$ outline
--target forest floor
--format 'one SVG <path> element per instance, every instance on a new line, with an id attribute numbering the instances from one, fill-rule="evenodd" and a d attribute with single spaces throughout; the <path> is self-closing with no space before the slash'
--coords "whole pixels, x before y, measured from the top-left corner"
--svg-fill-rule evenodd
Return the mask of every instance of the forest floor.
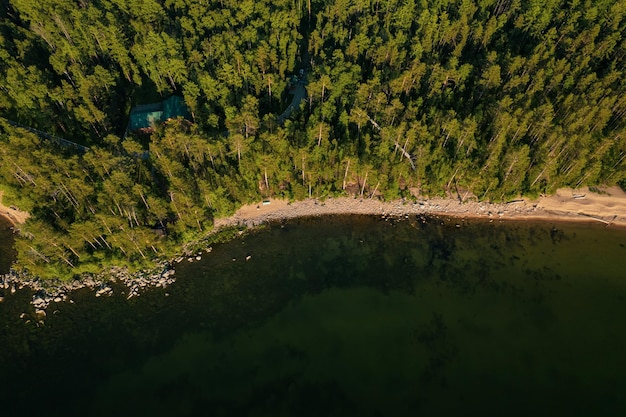
<path id="1" fill-rule="evenodd" d="M 9 220 L 13 225 L 20 224 L 24 223 L 30 216 L 29 212 L 22 211 L 16 208 L 12 207 L 8 207 L 2 204 L 3 193 L 0 189 L 0 216 L 1 216 Z"/>
<path id="2" fill-rule="evenodd" d="M 243 206 L 231 217 L 215 219 L 215 229 L 236 225 L 246 225 L 250 227 L 270 221 L 279 221 L 302 217 L 335 214 L 362 214 L 392 216 L 416 215 L 420 214 L 433 215 L 445 215 L 461 219 L 479 218 L 505 220 L 543 220 L 566 221 L 601 222 L 611 227 L 626 227 L 626 193 L 618 187 L 602 188 L 595 192 L 586 187 L 579 189 L 559 189 L 554 195 L 542 197 L 536 200 L 521 199 L 499 204 L 472 201 L 461 203 L 457 199 L 435 197 L 419 199 L 415 202 L 398 201 L 382 202 L 375 199 L 352 197 L 330 198 L 323 201 L 315 199 L 293 202 L 285 200 L 271 200 L 269 204 L 260 203 Z"/>

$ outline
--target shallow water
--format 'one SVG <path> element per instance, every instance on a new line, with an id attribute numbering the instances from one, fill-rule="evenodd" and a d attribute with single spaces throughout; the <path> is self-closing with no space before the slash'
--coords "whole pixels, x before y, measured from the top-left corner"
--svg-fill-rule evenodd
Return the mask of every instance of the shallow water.
<path id="1" fill-rule="evenodd" d="M 86 289 L 71 296 L 75 302 L 51 305 L 42 324 L 31 318 L 26 303 L 32 295 L 24 290 L 0 303 L 0 412 L 4 415 L 268 415 L 326 416 L 331 415 L 496 415 L 615 415 L 626 411 L 626 325 L 626 231 L 606 229 L 602 225 L 463 222 L 457 220 L 414 217 L 396 222 L 368 216 L 337 216 L 289 221 L 218 246 L 200 262 L 178 264 L 176 284 L 127 301 L 120 286 L 111 298 L 95 298 Z"/>

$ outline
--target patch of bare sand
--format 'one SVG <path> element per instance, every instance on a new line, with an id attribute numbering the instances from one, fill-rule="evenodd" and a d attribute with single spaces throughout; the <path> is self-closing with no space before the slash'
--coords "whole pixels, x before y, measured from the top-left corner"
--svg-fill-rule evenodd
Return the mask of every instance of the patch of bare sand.
<path id="1" fill-rule="evenodd" d="M 566 189 L 560 190 L 553 196 L 543 197 L 536 201 L 522 199 L 507 203 L 498 204 L 482 202 L 469 202 L 461 203 L 455 199 L 435 197 L 411 202 L 399 200 L 387 202 L 382 202 L 374 199 L 350 197 L 330 198 L 323 201 L 311 199 L 291 203 L 286 200 L 274 199 L 267 204 L 260 203 L 243 206 L 231 217 L 215 219 L 215 228 L 237 225 L 255 226 L 270 221 L 277 221 L 303 217 L 338 214 L 359 214 L 400 216 L 417 214 L 446 215 L 461 218 L 516 219 L 574 221 L 588 222 L 599 221 L 611 226 L 619 226 L 626 227 L 626 194 L 618 187 L 604 188 L 601 193 L 594 193 L 587 188 L 576 190 Z"/>
<path id="2" fill-rule="evenodd" d="M 3 193 L 0 189 L 0 215 L 6 218 L 14 225 L 19 224 L 23 224 L 30 216 L 29 212 L 22 211 L 17 208 L 12 207 L 8 207 L 2 204 Z"/>
<path id="3" fill-rule="evenodd" d="M 560 189 L 553 195 L 540 198 L 536 206 L 548 213 L 562 217 L 570 218 L 575 217 L 588 218 L 607 223 L 622 225 L 626 225 L 626 193 L 618 186 L 599 189 L 600 193 L 592 191 L 587 187 L 576 189 L 566 188 Z"/>

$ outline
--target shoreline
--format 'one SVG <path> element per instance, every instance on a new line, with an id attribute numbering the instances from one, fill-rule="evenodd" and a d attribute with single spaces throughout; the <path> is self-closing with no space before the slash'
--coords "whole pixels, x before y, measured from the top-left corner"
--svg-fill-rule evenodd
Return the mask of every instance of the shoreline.
<path id="1" fill-rule="evenodd" d="M 398 216 L 418 214 L 439 215 L 469 219 L 503 219 L 576 222 L 602 222 L 608 227 L 626 227 L 626 192 L 617 186 L 600 189 L 599 193 L 586 187 L 578 189 L 559 189 L 554 195 L 543 196 L 536 200 L 521 198 L 505 203 L 495 203 L 471 201 L 461 202 L 454 198 L 432 197 L 417 198 L 416 202 L 404 200 L 382 201 L 357 196 L 347 197 L 329 197 L 324 200 L 313 198 L 291 202 L 285 199 L 271 199 L 268 204 L 261 202 L 242 206 L 231 216 L 214 219 L 214 228 L 209 234 L 214 233 L 226 227 L 243 226 L 253 227 L 271 221 L 280 221 L 303 217 L 343 214 L 383 215 Z M 8 207 L 2 204 L 3 193 L 0 189 L 0 216 L 14 226 L 22 224 L 30 217 L 29 213 L 14 207 Z"/>
<path id="2" fill-rule="evenodd" d="M 586 188 L 576 190 L 568 189 L 560 189 L 554 195 L 542 197 L 536 200 L 520 199 L 505 203 L 492 203 L 471 201 L 462 203 L 455 199 L 438 197 L 418 199 L 414 201 L 399 200 L 383 202 L 369 198 L 349 197 L 328 198 L 322 201 L 314 198 L 293 202 L 282 199 L 274 199 L 264 203 L 243 205 L 233 216 L 215 219 L 214 226 L 215 232 L 227 227 L 236 226 L 254 227 L 268 222 L 288 220 L 303 217 L 330 215 L 377 215 L 398 217 L 408 215 L 439 215 L 462 219 L 523 220 L 570 222 L 603 223 L 607 227 L 626 229 L 626 193 L 618 187 L 604 189 L 602 194 L 594 192 Z"/>
<path id="3" fill-rule="evenodd" d="M 50 304 L 71 301 L 71 292 L 83 288 L 90 288 L 96 297 L 112 295 L 114 283 L 121 283 L 129 289 L 124 293 L 129 298 L 140 295 L 147 288 L 165 288 L 174 282 L 176 265 L 182 261 L 192 262 L 201 260 L 203 255 L 210 252 L 212 248 L 206 244 L 210 237 L 230 228 L 252 228 L 269 223 L 281 222 L 301 218 L 334 215 L 365 215 L 400 218 L 414 215 L 441 216 L 462 220 L 561 222 L 595 224 L 602 223 L 607 228 L 626 230 L 626 193 L 618 187 L 610 187 L 598 193 L 585 188 L 577 190 L 561 189 L 551 196 L 541 197 L 537 200 L 519 199 L 504 203 L 493 203 L 470 201 L 462 203 L 458 200 L 438 197 L 417 199 L 416 201 L 400 200 L 384 202 L 370 198 L 348 197 L 327 198 L 323 201 L 314 198 L 293 202 L 283 199 L 276 199 L 242 206 L 231 216 L 215 219 L 213 229 L 198 239 L 183 245 L 177 257 L 167 260 L 159 260 L 152 268 L 131 273 L 125 268 L 113 267 L 93 275 L 89 274 L 70 282 L 64 282 L 57 279 L 40 279 L 34 276 L 19 274 L 15 271 L 0 276 L 0 303 L 6 293 L 13 293 L 27 286 L 35 292 L 31 304 L 34 310 L 31 317 L 41 321 L 46 315 L 46 310 Z M 4 206 L 0 206 L 0 216 L 4 217 L 3 210 Z M 28 213 L 16 210 L 23 215 L 28 219 Z M 8 219 L 15 227 L 15 222 Z"/>

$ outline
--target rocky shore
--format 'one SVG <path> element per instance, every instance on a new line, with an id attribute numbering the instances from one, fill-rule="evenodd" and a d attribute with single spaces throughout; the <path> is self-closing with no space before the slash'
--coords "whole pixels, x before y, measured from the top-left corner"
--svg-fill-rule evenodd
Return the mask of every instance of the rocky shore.
<path id="1" fill-rule="evenodd" d="M 86 288 L 93 291 L 95 297 L 110 296 L 114 295 L 114 284 L 122 284 L 125 288 L 124 293 L 127 299 L 139 296 L 147 288 L 165 288 L 175 282 L 175 264 L 185 261 L 188 262 L 201 261 L 203 253 L 211 252 L 211 246 L 201 251 L 195 251 L 190 248 L 201 245 L 200 241 L 188 244 L 184 249 L 182 255 L 169 261 L 161 261 L 155 260 L 155 268 L 134 272 L 130 272 L 127 268 L 113 267 L 94 275 L 86 274 L 77 279 L 70 281 L 63 281 L 55 279 L 42 279 L 19 272 L 13 269 L 8 274 L 0 275 L 0 302 L 4 301 L 5 296 L 26 288 L 32 290 L 34 294 L 30 303 L 38 317 L 45 317 L 47 308 L 53 303 L 72 302 L 70 292 Z"/>
<path id="2" fill-rule="evenodd" d="M 159 262 L 155 268 L 149 271 L 145 270 L 134 273 L 130 273 L 127 269 L 114 267 L 95 275 L 86 275 L 73 281 L 45 280 L 18 273 L 14 270 L 7 274 L 0 276 L 0 302 L 6 293 L 13 294 L 17 291 L 29 287 L 34 293 L 31 302 L 37 316 L 46 316 L 46 310 L 52 303 L 71 302 L 71 292 L 77 290 L 85 288 L 91 289 L 96 297 L 114 295 L 113 284 L 118 283 L 122 284 L 127 288 L 125 292 L 128 298 L 139 296 L 142 290 L 151 287 L 166 287 L 175 281 L 175 271 L 169 262 Z"/>

